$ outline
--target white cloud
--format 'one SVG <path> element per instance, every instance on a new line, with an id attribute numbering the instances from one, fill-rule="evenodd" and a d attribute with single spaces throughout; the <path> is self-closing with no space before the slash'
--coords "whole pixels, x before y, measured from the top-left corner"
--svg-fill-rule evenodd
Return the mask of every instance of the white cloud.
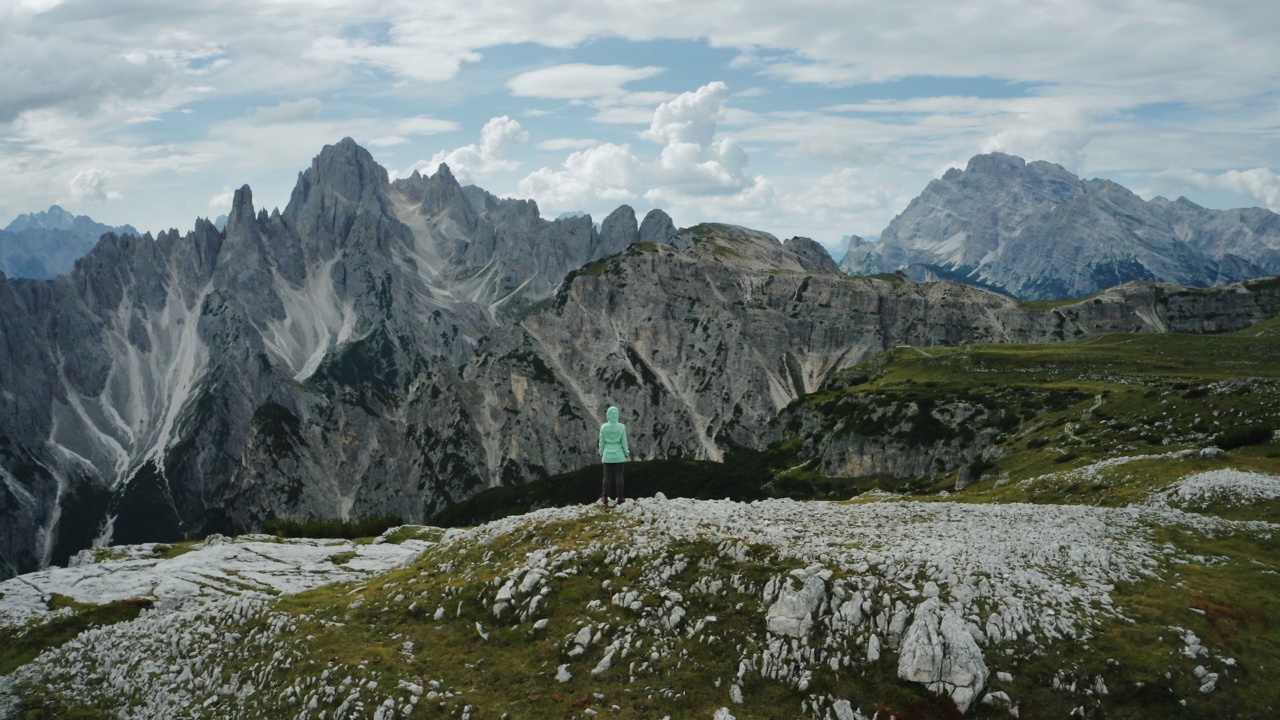
<path id="1" fill-rule="evenodd" d="M 541 168 L 526 176 L 518 185 L 520 193 L 535 198 L 546 210 L 561 211 L 600 206 L 601 200 L 616 201 L 642 197 L 652 202 L 677 202 L 683 198 L 709 195 L 754 197 L 760 203 L 767 185 L 762 178 L 748 176 L 744 171 L 749 161 L 745 152 L 732 138 L 717 136 L 717 123 L 725 115 L 729 89 L 724 82 L 714 82 L 660 104 L 651 114 L 650 127 L 640 135 L 663 146 L 651 160 L 643 160 L 626 144 L 603 143 L 571 154 L 559 169 Z"/>
<path id="2" fill-rule="evenodd" d="M 318 98 L 305 98 L 297 101 L 281 101 L 274 106 L 256 108 L 252 118 L 254 124 L 261 125 L 284 124 L 315 120 L 324 106 Z"/>
<path id="3" fill-rule="evenodd" d="M 600 141 L 592 138 L 556 138 L 537 143 L 537 149 L 547 151 L 577 150 L 589 148 L 600 144 Z"/>
<path id="4" fill-rule="evenodd" d="M 418 116 L 396 121 L 395 126 L 399 132 L 409 135 L 417 135 L 422 136 L 454 131 L 460 128 L 455 121 L 444 120 L 427 116 Z"/>
<path id="5" fill-rule="evenodd" d="M 1162 185 L 1170 187 L 1193 188 L 1204 190 L 1224 190 L 1260 201 L 1265 207 L 1275 212 L 1280 212 L 1280 177 L 1269 168 L 1260 167 L 1247 170 L 1231 170 L 1215 175 L 1183 168 L 1174 168 L 1156 173 L 1151 178 Z"/>
<path id="6" fill-rule="evenodd" d="M 653 115 L 650 127 L 642 137 L 667 145 L 682 144 L 710 145 L 718 122 L 725 117 L 724 104 L 730 94 L 727 84 L 716 81 L 662 104 Z"/>
<path id="7" fill-rule="evenodd" d="M 1079 174 L 1085 165 L 1085 149 L 1092 139 L 1085 128 L 1046 128 L 1028 124 L 1000 130 L 980 146 L 983 153 L 998 152 L 1015 155 L 1028 159 L 1041 160 L 1059 164 L 1071 172 Z"/>
<path id="8" fill-rule="evenodd" d="M 717 137 L 717 125 L 727 114 L 725 104 L 731 92 L 725 83 L 716 81 L 660 105 L 654 113 L 650 127 L 641 136 L 664 145 L 655 168 L 656 185 L 677 186 L 686 192 L 698 194 L 720 194 L 737 192 L 751 187 L 756 181 L 744 173 L 749 158 L 733 138 Z"/>
<path id="9" fill-rule="evenodd" d="M 652 121 L 654 108 L 635 105 L 613 105 L 600 108 L 592 118 L 593 122 L 604 124 L 627 125 L 647 125 Z"/>
<path id="10" fill-rule="evenodd" d="M 53 35 L 40 36 L 16 32 L 15 29 L 0 29 L 0 124 L 10 122 L 26 111 L 44 108 L 59 108 L 79 116 L 85 116 L 99 109 L 104 103 L 119 99 L 136 101 L 153 97 L 178 74 L 178 69 L 160 57 L 148 57 L 137 63 L 123 58 L 115 48 L 85 45 L 72 38 Z M 0 11 L 0 28 L 5 28 L 3 11 Z"/>
<path id="11" fill-rule="evenodd" d="M 367 144 L 380 148 L 406 144 L 412 141 L 410 136 L 424 136 L 457 130 L 459 126 L 456 122 L 424 116 L 419 116 L 396 121 L 394 125 L 395 132 L 367 140 Z"/>
<path id="12" fill-rule="evenodd" d="M 482 129 L 479 143 L 467 145 L 453 150 L 436 152 L 429 160 L 417 162 L 409 169 L 431 173 L 442 163 L 446 163 L 460 183 L 470 183 L 497 173 L 513 171 L 519 168 L 520 162 L 506 158 L 507 151 L 528 141 L 529 135 L 516 120 L 504 115 L 490 119 Z"/>
<path id="13" fill-rule="evenodd" d="M 571 211 L 598 204 L 601 199 L 619 202 L 637 197 L 632 188 L 642 163 L 632 154 L 629 146 L 606 143 L 570 154 L 559 171 L 544 167 L 531 173 L 518 183 L 520 194 L 535 199 L 544 210 Z"/>
<path id="14" fill-rule="evenodd" d="M 627 93 L 623 86 L 631 82 L 652 77 L 664 71 L 662 67 L 633 67 L 621 65 L 596 65 L 581 63 L 568 63 L 522 73 L 510 79 L 506 85 L 515 96 L 554 99 L 584 99 L 621 96 Z"/>
<path id="15" fill-rule="evenodd" d="M 528 141 L 529 135 L 521 126 L 519 122 L 504 115 L 490 119 L 482 129 L 481 134 L 480 149 L 483 154 L 493 156 L 501 155 L 504 151 Z"/>
<path id="16" fill-rule="evenodd" d="M 105 169 L 94 167 L 79 171 L 69 182 L 68 186 L 72 198 L 78 201 L 87 201 L 102 202 L 122 198 L 120 193 L 106 190 L 106 185 L 109 174 Z"/>
<path id="17" fill-rule="evenodd" d="M 235 190 L 233 188 L 224 186 L 221 192 L 211 197 L 208 202 L 209 208 L 219 211 L 229 211 L 232 205 Z"/>

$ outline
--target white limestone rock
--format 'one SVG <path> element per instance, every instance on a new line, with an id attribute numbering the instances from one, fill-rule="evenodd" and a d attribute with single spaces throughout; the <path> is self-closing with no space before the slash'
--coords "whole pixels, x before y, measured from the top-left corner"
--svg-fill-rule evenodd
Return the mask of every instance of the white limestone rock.
<path id="1" fill-rule="evenodd" d="M 797 638 L 802 638 L 808 635 L 813 626 L 814 620 L 813 615 L 827 594 L 825 580 L 831 576 L 831 572 L 819 566 L 814 566 L 804 570 L 794 571 L 793 575 L 800 578 L 802 584 L 797 588 L 792 578 L 786 578 L 777 601 L 767 610 L 766 621 L 768 630 L 775 635 Z"/>
<path id="2" fill-rule="evenodd" d="M 916 607 L 912 623 L 903 636 L 899 652 L 899 678 L 924 684 L 935 692 L 948 694 L 962 711 L 967 710 L 985 686 L 988 676 L 988 671 L 981 651 L 966 628 L 963 620 L 948 606 L 944 606 L 935 598 L 930 598 Z"/>

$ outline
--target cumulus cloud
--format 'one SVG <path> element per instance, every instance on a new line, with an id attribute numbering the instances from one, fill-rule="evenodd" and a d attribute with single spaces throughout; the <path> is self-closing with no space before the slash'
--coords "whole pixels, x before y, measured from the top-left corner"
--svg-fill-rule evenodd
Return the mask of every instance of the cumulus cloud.
<path id="1" fill-rule="evenodd" d="M 316 98 L 306 98 L 296 101 L 280 101 L 274 106 L 256 108 L 251 119 L 255 125 L 262 125 L 285 124 L 315 120 L 323 107 L 323 102 Z"/>
<path id="2" fill-rule="evenodd" d="M 641 162 L 633 155 L 629 146 L 606 143 L 588 149 L 572 153 L 564 162 L 561 169 L 540 168 L 520 181 L 518 187 L 521 194 L 535 199 L 543 206 L 560 210 L 570 210 L 589 206 L 598 200 L 625 201 L 637 196 L 631 188 L 638 174 L 642 171 Z"/>
<path id="3" fill-rule="evenodd" d="M 212 209 L 221 211 L 225 210 L 229 211 L 232 205 L 235 190 L 230 187 L 224 186 L 222 191 L 211 197 L 208 202 L 208 206 Z"/>
<path id="4" fill-rule="evenodd" d="M 684 191 L 699 194 L 720 194 L 737 192 L 751 186 L 755 180 L 744 173 L 748 160 L 746 152 L 731 138 L 717 137 L 717 125 L 727 114 L 725 104 L 731 92 L 725 83 L 716 81 L 660 105 L 654 113 L 649 129 L 642 133 L 642 137 L 664 145 L 655 169 L 657 185 L 680 186 Z"/>
<path id="5" fill-rule="evenodd" d="M 550 151 L 577 150 L 593 147 L 600 144 L 600 141 L 593 138 L 554 138 L 537 143 L 536 147 L 540 150 Z"/>
<path id="6" fill-rule="evenodd" d="M 712 142 L 718 121 L 724 118 L 726 113 L 724 105 L 730 94 L 728 85 L 723 82 L 716 81 L 664 103 L 654 112 L 650 128 L 641 135 L 646 138 L 665 145 L 682 144 L 708 145 Z"/>
<path id="7" fill-rule="evenodd" d="M 78 201 L 89 201 L 100 202 L 121 198 L 121 193 L 107 190 L 106 186 L 109 173 L 103 169 L 94 167 L 81 170 L 69 181 L 68 185 L 72 198 Z"/>
<path id="8" fill-rule="evenodd" d="M 631 82 L 652 77 L 664 71 L 662 67 L 633 67 L 621 65 L 598 65 L 582 63 L 567 63 L 522 73 L 510 79 L 506 86 L 515 96 L 554 99 L 581 99 L 620 96 L 626 92 L 624 86 Z"/>
<path id="9" fill-rule="evenodd" d="M 1169 169 L 1155 174 L 1152 180 L 1174 187 L 1189 187 L 1204 190 L 1224 190 L 1257 200 L 1270 210 L 1280 213 L 1280 177 L 1269 168 L 1260 167 L 1246 170 L 1231 170 L 1215 175 L 1183 168 Z"/>
<path id="10" fill-rule="evenodd" d="M 540 168 L 519 181 L 519 191 L 552 210 L 570 210 L 592 205 L 594 201 L 607 200 L 614 201 L 642 197 L 654 202 L 671 201 L 694 196 L 727 196 L 762 191 L 763 179 L 748 176 L 744 171 L 749 161 L 746 152 L 731 138 L 718 136 L 717 124 L 726 114 L 725 104 L 731 92 L 724 82 L 714 82 L 663 103 L 652 112 L 649 127 L 640 136 L 662 146 L 655 158 L 642 160 L 628 144 L 605 143 L 572 153 L 559 169 Z"/>
<path id="11" fill-rule="evenodd" d="M 528 141 L 529 135 L 516 120 L 504 115 L 492 118 L 482 127 L 479 144 L 471 144 L 451 150 L 436 152 L 431 159 L 415 163 L 409 171 L 417 170 L 431 173 L 441 163 L 446 163 L 459 182 L 470 183 L 500 172 L 508 172 L 519 168 L 520 162 L 506 158 L 506 151 Z"/>

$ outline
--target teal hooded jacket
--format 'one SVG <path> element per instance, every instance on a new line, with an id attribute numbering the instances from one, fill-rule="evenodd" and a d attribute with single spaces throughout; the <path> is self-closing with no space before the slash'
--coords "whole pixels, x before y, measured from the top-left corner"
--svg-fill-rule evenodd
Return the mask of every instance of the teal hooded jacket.
<path id="1" fill-rule="evenodd" d="M 626 429 L 625 425 L 617 422 L 619 411 L 617 407 L 610 406 L 606 413 L 607 422 L 600 426 L 598 447 L 603 463 L 618 463 L 626 461 L 629 457 L 629 450 Z"/>

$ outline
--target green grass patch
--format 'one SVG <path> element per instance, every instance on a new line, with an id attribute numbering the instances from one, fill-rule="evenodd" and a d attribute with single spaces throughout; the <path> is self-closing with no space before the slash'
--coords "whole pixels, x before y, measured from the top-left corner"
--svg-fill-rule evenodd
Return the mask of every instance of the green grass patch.
<path id="1" fill-rule="evenodd" d="M 329 561 L 336 565 L 344 565 L 359 555 L 359 553 L 355 551 L 344 551 L 329 556 Z"/>
<path id="2" fill-rule="evenodd" d="M 1280 546 L 1276 540 L 1239 536 L 1211 541 L 1177 528 L 1159 528 L 1158 538 L 1173 545 L 1192 561 L 1172 563 L 1165 578 L 1120 585 L 1112 594 L 1117 607 L 1133 622 L 1112 621 L 1095 638 L 1083 643 L 1057 642 L 1043 653 L 1026 656 L 1011 669 L 1016 681 L 1010 693 L 1022 708 L 1022 716 L 1063 716 L 1055 710 L 1066 701 L 1086 708 L 1089 717 L 1126 718 L 1174 717 L 1207 718 L 1232 717 L 1272 717 L 1280 707 L 1280 688 L 1272 680 L 1280 659 Z M 1212 693 L 1200 693 L 1201 680 L 1193 673 L 1198 666 L 1219 674 L 1217 687 Z M 1206 650 L 1194 657 L 1187 657 L 1185 638 L 1174 626 L 1193 632 Z M 1076 694 L 1052 689 L 1054 676 L 1065 670 L 1062 677 L 1079 685 Z M 1100 677 L 1108 691 L 1106 695 L 1084 693 Z"/>
<path id="3" fill-rule="evenodd" d="M 0 676 L 8 674 L 19 667 L 32 661 L 42 652 L 62 645 L 88 629 L 103 626 L 134 619 L 145 609 L 153 605 L 150 599 L 131 599 L 100 605 L 82 603 L 63 595 L 54 594 L 48 603 L 49 610 L 71 609 L 73 614 L 54 618 L 43 623 L 19 628 L 12 627 L 0 629 Z"/>

